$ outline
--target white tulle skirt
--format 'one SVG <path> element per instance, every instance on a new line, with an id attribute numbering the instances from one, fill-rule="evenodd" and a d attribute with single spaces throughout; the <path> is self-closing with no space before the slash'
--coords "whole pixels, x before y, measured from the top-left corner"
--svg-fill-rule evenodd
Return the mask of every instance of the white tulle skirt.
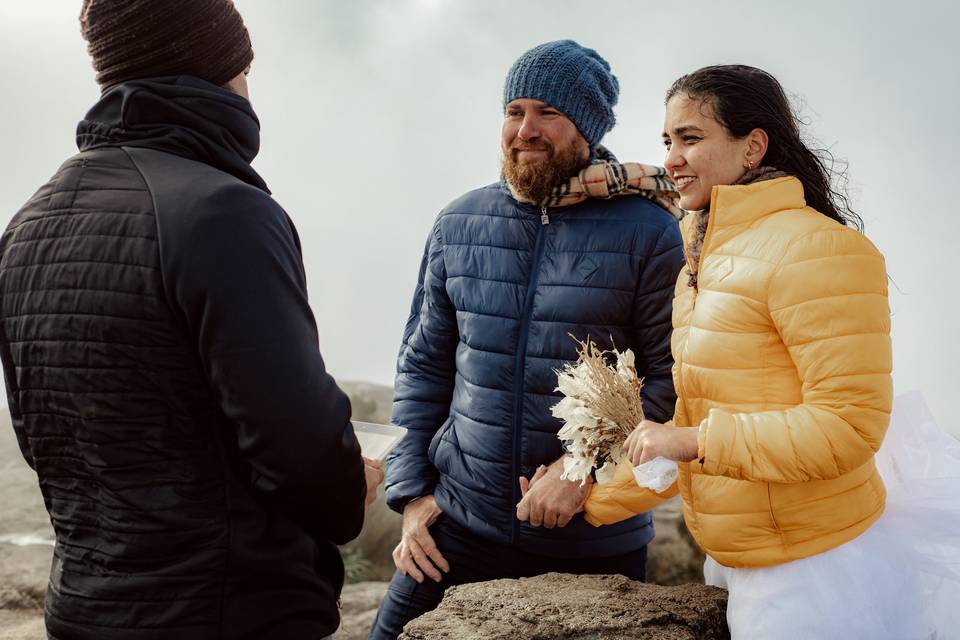
<path id="1" fill-rule="evenodd" d="M 776 566 L 756 569 L 731 569 L 708 557 L 704 567 L 706 583 L 729 589 L 727 617 L 733 640 L 854 640 L 949 640 L 960 639 L 960 442 L 936 426 L 920 393 L 915 392 L 896 398 L 890 428 L 875 461 L 887 488 L 886 510 L 879 520 L 858 538 L 825 553 Z"/>

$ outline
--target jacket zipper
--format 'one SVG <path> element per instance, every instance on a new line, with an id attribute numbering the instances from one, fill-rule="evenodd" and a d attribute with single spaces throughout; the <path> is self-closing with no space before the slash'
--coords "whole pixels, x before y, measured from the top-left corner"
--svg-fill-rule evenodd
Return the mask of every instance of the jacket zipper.
<path id="1" fill-rule="evenodd" d="M 518 478 L 521 470 L 521 441 L 522 429 L 525 357 L 533 304 L 539 277 L 539 265 L 543 254 L 545 226 L 549 224 L 548 208 L 544 205 L 540 210 L 541 225 L 538 227 L 528 285 L 524 300 L 524 305 L 515 363 L 515 383 L 514 388 L 515 398 L 513 438 L 513 507 L 520 501 Z M 520 524 L 514 515 L 512 523 L 511 543 L 515 543 Z"/>
<path id="2" fill-rule="evenodd" d="M 687 328 L 687 337 L 684 343 L 681 362 L 678 371 L 678 376 L 681 390 L 683 387 L 683 366 L 687 359 L 689 344 L 689 335 L 692 324 L 699 292 L 699 279 L 701 275 L 701 269 L 706 253 L 707 243 L 715 225 L 716 213 L 716 204 L 717 188 L 714 187 L 711 195 L 710 210 L 712 215 L 710 215 L 696 266 L 696 270 L 698 281 L 698 286 L 693 289 L 690 313 Z M 691 420 L 691 415 L 684 395 L 683 405 L 687 420 Z M 704 459 L 697 459 L 702 464 Z M 690 264 L 688 260 L 688 269 L 690 268 Z M 681 425 L 684 426 L 695 426 L 693 425 Z"/>

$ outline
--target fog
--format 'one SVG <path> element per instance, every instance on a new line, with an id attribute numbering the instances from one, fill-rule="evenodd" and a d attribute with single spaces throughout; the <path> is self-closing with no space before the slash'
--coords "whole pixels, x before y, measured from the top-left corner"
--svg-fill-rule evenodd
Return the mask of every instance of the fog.
<path id="1" fill-rule="evenodd" d="M 955 328 L 960 307 L 954 261 L 958 214 L 948 196 L 954 177 L 960 79 L 959 8 L 948 2 L 727 2 L 641 3 L 624 0 L 589 5 L 563 1 L 371 0 L 238 0 L 257 54 L 250 78 L 251 97 L 262 123 L 262 152 L 254 164 L 294 220 L 301 234 L 312 305 L 320 325 L 321 347 L 330 369 L 338 378 L 390 383 L 426 234 L 438 210 L 463 192 L 498 179 L 502 81 L 511 62 L 531 45 L 570 37 L 606 56 L 622 85 L 617 126 L 604 142 L 623 160 L 662 163 L 663 92 L 676 77 L 706 64 L 741 62 L 761 67 L 776 75 L 794 98 L 811 137 L 849 163 L 850 192 L 870 238 L 885 253 L 891 281 L 896 391 L 922 389 L 939 423 L 960 435 L 960 410 L 953 401 L 960 378 L 960 345 Z M 99 94 L 78 27 L 79 0 L 41 0 L 31 3 L 0 3 L 0 120 L 5 124 L 0 165 L 0 221 L 3 225 L 74 149 L 73 128 Z"/>

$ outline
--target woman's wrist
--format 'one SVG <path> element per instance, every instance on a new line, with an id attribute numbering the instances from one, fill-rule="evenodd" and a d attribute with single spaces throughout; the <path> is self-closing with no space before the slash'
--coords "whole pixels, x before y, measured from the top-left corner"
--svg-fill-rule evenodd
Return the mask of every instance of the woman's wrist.
<path id="1" fill-rule="evenodd" d="M 699 427 L 684 427 L 684 448 L 682 461 L 686 462 L 690 462 L 697 459 L 699 452 Z"/>

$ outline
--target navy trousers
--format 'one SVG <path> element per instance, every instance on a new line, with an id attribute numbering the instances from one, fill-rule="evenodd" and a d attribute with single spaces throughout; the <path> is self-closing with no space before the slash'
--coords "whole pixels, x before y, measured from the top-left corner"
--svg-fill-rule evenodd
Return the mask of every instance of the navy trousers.
<path id="1" fill-rule="evenodd" d="M 448 586 L 505 578 L 521 578 L 552 572 L 576 574 L 621 574 L 634 580 L 644 581 L 647 551 L 646 546 L 624 555 L 593 558 L 553 558 L 520 551 L 513 548 L 492 543 L 474 535 L 442 514 L 429 530 L 438 547 L 450 566 L 450 570 L 438 584 L 426 575 L 422 584 L 396 571 L 378 611 L 368 640 L 395 640 L 407 622 L 438 607 Z"/>

